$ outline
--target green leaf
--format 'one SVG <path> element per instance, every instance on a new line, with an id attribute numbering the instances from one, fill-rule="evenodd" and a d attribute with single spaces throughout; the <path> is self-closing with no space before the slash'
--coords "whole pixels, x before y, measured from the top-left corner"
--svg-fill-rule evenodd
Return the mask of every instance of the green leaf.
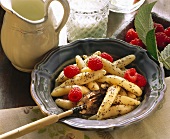
<path id="1" fill-rule="evenodd" d="M 135 21 L 134 22 L 136 30 L 136 33 L 137 31 L 139 37 L 145 45 L 147 45 L 146 42 L 146 37 L 148 32 L 154 28 L 153 23 L 152 17 L 151 14 L 152 9 L 156 2 L 152 2 L 154 3 L 146 4 L 142 5 L 139 9 L 135 17 Z"/>
<path id="2" fill-rule="evenodd" d="M 153 29 L 149 31 L 146 36 L 146 47 L 149 53 L 157 60 L 158 60 L 157 46 L 156 43 L 155 33 L 155 29 Z"/>
<path id="3" fill-rule="evenodd" d="M 170 44 L 168 44 L 160 54 L 160 59 L 159 60 L 163 63 L 164 67 L 168 70 L 170 70 Z"/>

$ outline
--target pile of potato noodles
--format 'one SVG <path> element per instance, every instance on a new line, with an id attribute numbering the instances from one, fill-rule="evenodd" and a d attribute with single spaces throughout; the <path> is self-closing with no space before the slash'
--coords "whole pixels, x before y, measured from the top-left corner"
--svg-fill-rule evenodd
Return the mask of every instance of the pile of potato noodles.
<path id="1" fill-rule="evenodd" d="M 101 89 L 102 88 L 107 88 L 107 90 L 104 98 L 96 114 L 90 117 L 89 119 L 95 119 L 100 120 L 114 117 L 128 113 L 135 109 L 141 103 L 139 98 L 141 97 L 142 93 L 142 89 L 133 83 L 123 78 L 126 69 L 125 67 L 133 61 L 135 60 L 135 55 L 129 55 L 117 60 L 113 62 L 111 62 L 101 57 L 100 58 L 101 53 L 100 51 L 97 51 L 90 56 L 85 55 L 81 57 L 81 56 L 77 55 L 75 58 L 76 64 L 79 68 L 81 72 L 72 78 L 69 79 L 65 76 L 63 71 L 61 72 L 55 81 L 56 82 L 56 86 L 53 90 L 51 94 L 53 97 L 57 97 L 56 101 L 55 101 L 58 106 L 64 109 L 70 109 L 76 106 L 78 104 L 70 101 L 71 100 L 64 99 L 61 97 L 68 94 L 70 89 L 74 87 L 79 87 L 82 91 L 83 95 L 84 95 L 92 91 L 96 91 Z M 89 58 L 94 56 L 99 58 L 102 60 L 103 65 L 103 69 L 95 71 L 93 71 L 87 67 L 87 63 Z"/>

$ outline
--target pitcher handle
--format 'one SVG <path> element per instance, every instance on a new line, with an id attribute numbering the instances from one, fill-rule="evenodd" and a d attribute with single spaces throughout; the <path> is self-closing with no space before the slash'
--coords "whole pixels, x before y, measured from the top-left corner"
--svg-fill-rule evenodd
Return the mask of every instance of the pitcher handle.
<path id="1" fill-rule="evenodd" d="M 59 23 L 59 24 L 55 29 L 56 32 L 58 32 L 63 28 L 67 21 L 70 13 L 70 8 L 69 4 L 67 0 L 46 0 L 45 3 L 45 18 L 49 17 L 48 16 L 48 12 L 49 6 L 52 1 L 56 1 L 60 2 L 63 7 L 64 11 L 63 17 L 62 18 L 60 22 Z"/>

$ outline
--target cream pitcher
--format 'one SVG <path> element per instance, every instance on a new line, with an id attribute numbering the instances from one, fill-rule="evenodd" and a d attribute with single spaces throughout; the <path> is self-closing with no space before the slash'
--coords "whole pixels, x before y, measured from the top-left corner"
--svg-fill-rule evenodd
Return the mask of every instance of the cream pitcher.
<path id="1" fill-rule="evenodd" d="M 1 0 L 0 2 L 3 9 L 6 11 L 4 17 L 1 32 L 1 42 L 4 52 L 13 65 L 17 69 L 24 72 L 31 72 L 35 64 L 39 62 L 45 54 L 53 48 L 58 46 L 59 40 L 59 34 L 61 30 L 66 23 L 69 16 L 70 10 L 69 4 L 68 4 L 67 0 L 55 0 L 62 5 L 64 11 L 60 22 L 59 20 L 55 25 L 53 18 L 50 18 L 51 14 L 49 14 L 49 7 L 53 0 Z"/>

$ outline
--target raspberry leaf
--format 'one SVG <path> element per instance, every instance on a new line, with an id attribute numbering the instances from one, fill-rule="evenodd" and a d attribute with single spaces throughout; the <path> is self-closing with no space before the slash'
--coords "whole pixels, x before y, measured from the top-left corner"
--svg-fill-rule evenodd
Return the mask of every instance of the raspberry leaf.
<path id="1" fill-rule="evenodd" d="M 143 42 L 146 46 L 147 45 L 146 42 L 146 37 L 148 32 L 154 28 L 154 26 L 151 14 L 152 9 L 156 2 L 155 2 L 148 4 L 144 4 L 144 5 L 140 7 L 135 17 L 135 21 L 134 22 L 136 30 L 136 33 L 137 31 L 139 37 Z"/>
<path id="2" fill-rule="evenodd" d="M 155 29 L 153 29 L 149 31 L 146 36 L 146 47 L 149 53 L 157 60 L 158 60 L 157 46 L 156 43 L 155 33 Z"/>
<path id="3" fill-rule="evenodd" d="M 168 45 L 167 45 L 163 51 L 161 51 L 159 59 L 163 64 L 166 69 L 169 70 L 170 70 L 170 44 Z"/>

